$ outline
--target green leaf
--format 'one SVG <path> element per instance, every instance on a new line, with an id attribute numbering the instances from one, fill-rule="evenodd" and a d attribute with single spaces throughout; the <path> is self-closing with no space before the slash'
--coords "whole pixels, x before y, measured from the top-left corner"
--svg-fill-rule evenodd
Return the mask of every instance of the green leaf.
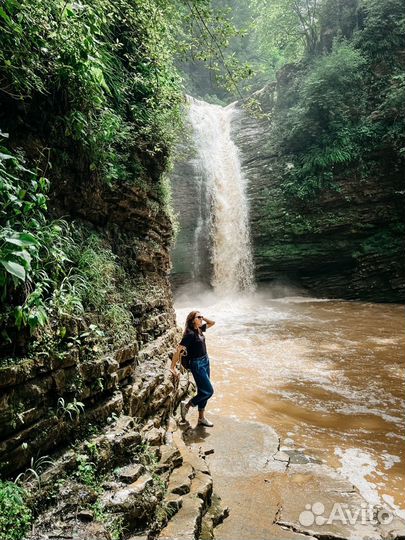
<path id="1" fill-rule="evenodd" d="M 9 154 L 7 154 L 0 152 L 0 160 L 3 160 L 14 159 L 14 156 Z"/>
<path id="2" fill-rule="evenodd" d="M 29 252 L 25 250 L 21 250 L 23 251 L 13 252 L 13 256 L 15 257 L 23 260 L 22 264 L 26 270 L 30 270 L 30 264 L 32 260 L 32 258 Z"/>
<path id="3" fill-rule="evenodd" d="M 6 243 L 12 244 L 15 245 L 22 247 L 24 247 L 24 243 L 19 239 L 18 238 L 8 237 L 9 238 L 5 238 Z"/>
<path id="4" fill-rule="evenodd" d="M 0 262 L 4 267 L 7 271 L 7 272 L 16 277 L 24 282 L 25 282 L 26 278 L 26 272 L 23 266 L 17 263 L 10 261 L 0 260 Z"/>
<path id="5" fill-rule="evenodd" d="M 24 244 L 29 246 L 32 245 L 37 246 L 39 245 L 39 241 L 38 240 L 35 236 L 30 233 L 23 232 L 25 233 L 19 233 L 19 238 Z"/>
<path id="6" fill-rule="evenodd" d="M 25 247 L 38 246 L 39 243 L 37 239 L 32 235 L 28 233 L 15 233 L 10 236 L 5 238 L 5 241 L 10 244 L 16 245 L 21 247 Z"/>
<path id="7" fill-rule="evenodd" d="M 31 330 L 31 332 L 37 328 L 39 326 L 43 326 L 47 323 L 48 318 L 47 314 L 44 308 L 40 306 L 35 307 L 37 308 L 32 309 L 28 315 L 28 324 Z"/>
<path id="8" fill-rule="evenodd" d="M 15 319 L 15 323 L 18 329 L 19 331 L 23 323 L 24 319 L 24 314 L 21 306 L 17 306 L 14 313 Z"/>
<path id="9" fill-rule="evenodd" d="M 106 92 L 110 94 L 110 89 L 107 84 L 105 80 L 103 72 L 99 67 L 95 66 L 91 66 L 90 70 L 94 78 L 106 91 Z"/>
<path id="10" fill-rule="evenodd" d="M 10 25 L 8 26 L 13 26 L 13 22 L 11 19 L 0 5 L 0 17 Z"/>

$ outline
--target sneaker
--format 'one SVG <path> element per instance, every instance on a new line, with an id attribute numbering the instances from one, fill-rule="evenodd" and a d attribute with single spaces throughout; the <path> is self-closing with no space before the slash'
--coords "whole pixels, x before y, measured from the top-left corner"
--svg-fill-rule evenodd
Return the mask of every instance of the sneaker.
<path id="1" fill-rule="evenodd" d="M 203 425 L 209 427 L 213 427 L 211 426 L 215 425 L 206 418 L 202 419 L 204 420 L 198 420 L 198 425 Z"/>
<path id="2" fill-rule="evenodd" d="M 180 413 L 182 420 L 186 420 L 186 416 L 190 407 L 190 405 L 188 401 L 184 400 L 180 402 Z"/>

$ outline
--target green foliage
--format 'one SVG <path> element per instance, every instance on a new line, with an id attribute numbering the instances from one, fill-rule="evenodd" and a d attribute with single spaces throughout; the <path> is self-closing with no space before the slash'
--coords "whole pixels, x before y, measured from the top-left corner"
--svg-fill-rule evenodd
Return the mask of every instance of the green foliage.
<path id="1" fill-rule="evenodd" d="M 390 76 L 381 101 L 373 112 L 371 118 L 377 133 L 381 134 L 381 141 L 394 149 L 397 154 L 403 158 L 405 157 L 405 117 L 404 113 L 405 93 L 405 73 L 397 73 Z"/>
<path id="2" fill-rule="evenodd" d="M 277 71 L 280 67 L 289 62 L 298 60 L 308 53 L 313 54 L 319 42 L 319 2 L 311 0 L 275 0 L 271 2 L 264 0 L 251 0 L 245 3 L 238 0 L 213 0 L 211 14 L 207 6 L 204 16 L 207 25 L 210 29 L 202 43 L 197 43 L 200 52 L 193 56 L 210 63 L 211 71 L 207 70 L 197 62 L 192 65 L 192 69 L 187 69 L 186 85 L 188 92 L 209 102 L 225 104 L 231 99 L 249 96 L 252 92 L 275 80 Z M 210 57 L 206 52 L 210 42 L 212 51 Z M 215 21 L 221 21 L 217 32 L 215 29 Z M 216 43 L 220 43 L 221 55 L 215 47 Z M 211 34 L 217 38 L 212 40 Z"/>
<path id="3" fill-rule="evenodd" d="M 96 474 L 97 470 L 94 462 L 90 461 L 88 454 L 79 454 L 76 458 L 77 465 L 77 469 L 74 474 L 77 479 L 84 484 L 90 486 L 96 486 Z"/>
<path id="4" fill-rule="evenodd" d="M 376 232 L 362 241 L 357 250 L 352 255 L 356 257 L 363 257 L 368 254 L 375 254 L 375 253 L 389 257 L 396 256 L 402 257 L 404 246 L 404 241 L 405 225 L 402 223 L 394 223 Z"/>
<path id="5" fill-rule="evenodd" d="M 319 4 L 319 23 L 320 35 L 319 52 L 325 53 L 330 51 L 334 39 L 352 39 L 354 31 L 358 29 L 360 19 L 359 14 L 359 0 L 322 0 Z"/>
<path id="6" fill-rule="evenodd" d="M 84 412 L 84 404 L 81 402 L 76 400 L 76 398 L 71 402 L 66 403 L 63 397 L 59 397 L 57 404 L 57 414 L 61 416 L 69 417 L 70 421 L 77 417 Z"/>
<path id="7" fill-rule="evenodd" d="M 93 511 L 95 519 L 100 522 L 104 524 L 106 528 L 109 532 L 112 540 L 118 540 L 122 539 L 127 527 L 125 524 L 124 517 L 119 515 L 115 515 L 106 511 L 104 505 L 99 498 L 91 507 L 92 512 Z"/>
<path id="8" fill-rule="evenodd" d="M 136 337 L 136 330 L 130 309 L 132 304 L 136 299 L 137 292 L 133 283 L 131 283 L 124 269 L 118 262 L 118 258 L 98 235 L 94 234 L 87 235 L 85 229 L 75 229 L 75 242 L 69 254 L 77 266 L 77 274 L 81 276 L 86 286 L 83 290 L 80 299 L 88 311 L 97 313 L 97 322 L 110 336 L 114 336 L 115 345 L 118 346 Z"/>
<path id="9" fill-rule="evenodd" d="M 105 108 L 95 115 L 91 114 L 87 117 L 79 111 L 74 111 L 67 116 L 66 121 L 65 134 L 83 145 L 83 149 L 91 158 L 89 166 L 90 170 L 108 184 L 118 181 L 129 181 L 141 174 L 142 169 L 139 163 L 135 160 L 131 163 L 131 156 L 134 152 L 136 139 L 133 126 L 125 122 L 121 116 L 109 108 Z"/>
<path id="10" fill-rule="evenodd" d="M 405 31 L 405 16 L 403 8 L 403 3 L 399 0 L 388 0 L 381 2 L 374 0 L 363 0 L 360 13 L 363 19 L 361 28 L 354 34 L 353 41 L 355 47 L 359 49 L 367 60 L 368 68 L 364 82 L 368 95 L 368 109 L 367 128 L 373 130 L 375 144 L 375 148 L 384 148 L 387 153 L 391 150 L 393 163 L 404 156 L 405 148 L 405 117 L 404 110 L 405 80 L 403 66 L 403 51 Z M 402 165 L 396 165 L 398 169 Z"/>
<path id="11" fill-rule="evenodd" d="M 62 220 L 48 220 L 47 211 L 49 181 L 26 168 L 22 155 L 12 153 L 2 145 L 0 149 L 0 280 L 2 307 L 0 314 L 0 327 L 5 348 L 8 343 L 14 345 L 14 354 L 25 354 L 27 350 L 23 342 L 21 351 L 16 346 L 16 334 L 29 329 L 32 338 L 40 343 L 46 341 L 49 335 L 53 336 L 53 346 L 57 349 L 59 341 L 69 341 L 66 329 L 66 319 L 71 319 L 84 312 L 83 302 L 88 301 L 88 292 L 92 288 L 87 274 L 77 269 L 77 262 L 71 258 L 80 248 L 73 237 L 74 229 Z M 87 335 L 82 333 L 78 336 L 82 344 Z"/>
<path id="12" fill-rule="evenodd" d="M 282 155 L 286 159 L 282 185 L 286 197 L 309 200 L 324 189 L 340 189 L 337 180 L 346 171 L 354 173 L 361 179 L 367 176 L 373 160 L 383 150 L 393 169 L 399 171 L 404 153 L 405 117 L 402 106 L 405 96 L 403 65 L 403 37 L 405 33 L 405 20 L 402 3 L 398 0 L 324 0 L 320 2 L 309 0 L 277 0 L 273 2 L 254 0 L 242 5 L 236 0 L 216 0 L 215 4 L 232 8 L 232 22 L 247 29 L 246 35 L 238 36 L 231 42 L 230 49 L 241 59 L 249 61 L 255 71 L 253 81 L 255 88 L 277 79 L 280 92 L 275 95 L 276 101 L 271 120 L 272 132 L 268 145 L 270 154 Z"/>
<path id="13" fill-rule="evenodd" d="M 285 166 L 282 185 L 286 197 L 308 200 L 325 189 L 341 190 L 338 180 L 344 173 L 355 174 L 360 180 L 368 175 L 373 162 L 383 150 L 390 163 L 390 169 L 398 171 L 405 152 L 404 147 L 405 122 L 401 104 L 405 96 L 405 80 L 401 67 L 399 35 L 404 35 L 405 21 L 398 2 L 391 0 L 383 4 L 372 0 L 363 2 L 360 10 L 356 15 L 353 2 L 341 0 L 339 4 L 341 20 L 329 20 L 329 29 L 335 36 L 331 48 L 326 47 L 324 53 L 297 65 L 289 87 L 278 102 L 274 117 L 274 132 L 270 144 L 276 153 L 285 156 Z M 332 13 L 336 6 L 327 1 L 323 4 L 322 24 L 327 24 L 326 13 Z M 386 33 L 374 31 L 378 26 L 378 20 Z"/>
<path id="14" fill-rule="evenodd" d="M 7 342 L 11 339 L 7 332 L 7 328 L 20 330 L 25 327 L 30 327 L 31 333 L 48 322 L 48 313 L 45 303 L 45 299 L 55 287 L 56 282 L 65 270 L 68 260 L 65 253 L 66 237 L 66 223 L 62 221 L 48 221 L 46 217 L 49 184 L 47 180 L 26 167 L 22 156 L 11 152 L 6 147 L 0 146 L 0 289 L 3 308 L 0 313 L 0 323 L 3 339 Z"/>
<path id="15" fill-rule="evenodd" d="M 291 155 L 291 165 L 286 167 L 284 187 L 286 193 L 304 198 L 323 188 L 333 186 L 335 173 L 361 157 L 360 145 L 362 134 L 358 121 L 365 108 L 365 96 L 362 84 L 364 73 L 365 61 L 359 52 L 347 43 L 335 43 L 332 52 L 317 59 L 310 66 L 306 74 L 300 79 L 296 94 L 296 104 L 286 111 L 280 124 L 280 146 L 285 154 Z"/>
<path id="16" fill-rule="evenodd" d="M 262 55 L 268 58 L 276 58 L 282 54 L 284 62 L 298 60 L 307 52 L 311 54 L 315 52 L 319 41 L 319 3 L 315 0 L 277 0 L 270 2 L 264 0 L 251 0 L 251 5 L 255 15 L 257 33 Z"/>
<path id="17" fill-rule="evenodd" d="M 382 2 L 378 0 L 362 0 L 360 3 L 360 16 L 363 20 L 360 30 L 354 37 L 355 45 L 362 50 L 372 64 L 381 63 L 392 69 L 401 68 L 402 52 L 404 43 L 405 23 L 405 15 L 403 7 L 403 2 L 400 0 L 385 0 Z M 389 69 L 384 74 L 389 76 Z M 378 75 L 383 76 L 384 70 Z"/>
<path id="18" fill-rule="evenodd" d="M 86 450 L 86 451 L 89 455 L 91 457 L 95 460 L 98 460 L 99 456 L 99 450 L 96 442 L 85 441 L 84 446 Z"/>
<path id="19" fill-rule="evenodd" d="M 0 17 L 0 70 L 2 78 L 2 91 L 28 101 L 40 94 L 42 102 L 50 108 L 55 136 L 70 138 L 78 143 L 80 150 L 80 159 L 87 163 L 94 175 L 106 182 L 136 180 L 142 169 L 138 153 L 146 152 L 151 155 L 158 153 L 165 155 L 173 140 L 180 122 L 179 109 L 182 99 L 180 78 L 173 65 L 173 54 L 178 45 L 173 30 L 180 21 L 175 6 L 170 1 L 138 0 L 101 0 L 70 3 L 53 0 L 49 2 L 25 0 L 17 4 L 12 0 L 5 0 Z M 49 113 L 44 106 L 44 114 Z"/>
<path id="20" fill-rule="evenodd" d="M 16 485 L 18 482 L 29 484 L 33 479 L 39 488 L 41 488 L 41 481 L 40 476 L 44 470 L 49 466 L 52 466 L 54 463 L 52 459 L 48 456 L 42 456 L 34 460 L 34 457 L 31 456 L 30 467 L 16 477 L 15 481 Z"/>
<path id="21" fill-rule="evenodd" d="M 253 75 L 251 64 L 243 55 L 240 50 L 235 51 L 235 44 L 246 36 L 248 29 L 241 21 L 235 21 L 235 11 L 240 7 L 228 0 L 212 2 L 208 0 L 192 1 L 186 0 L 178 3 L 182 21 L 178 34 L 180 38 L 178 44 L 177 55 L 182 62 L 187 92 L 201 98 L 205 96 L 208 101 L 218 102 L 231 96 L 240 96 L 242 83 Z"/>
<path id="22" fill-rule="evenodd" d="M 26 167 L 22 154 L 11 153 L 5 146 L 0 146 L 0 286 L 2 305 L 0 312 L 0 329 L 5 353 L 11 349 L 15 355 L 30 353 L 26 343 L 22 338 L 28 328 L 30 345 L 33 354 L 67 349 L 73 346 L 82 347 L 95 353 L 102 350 L 96 343 L 105 342 L 105 333 L 95 324 L 91 323 L 85 331 L 70 331 L 73 321 L 79 318 L 89 320 L 88 312 L 94 311 L 98 322 L 115 336 L 117 344 L 135 336 L 132 316 L 129 307 L 135 293 L 116 257 L 97 235 L 88 234 L 84 229 L 60 220 L 49 221 L 47 213 L 49 181 Z"/>
<path id="23" fill-rule="evenodd" d="M 0 281 L 2 304 L 0 315 L 0 327 L 5 348 L 13 346 L 14 355 L 27 354 L 31 349 L 33 354 L 67 350 L 71 346 L 81 347 L 95 354 L 101 351 L 100 342 L 105 342 L 106 335 L 98 325 L 90 322 L 87 329 L 76 333 L 73 322 L 79 318 L 90 321 L 90 312 L 95 312 L 97 322 L 115 336 L 117 345 L 136 335 L 129 307 L 135 293 L 116 257 L 100 238 L 62 220 L 48 221 L 47 212 L 49 181 L 26 168 L 21 155 L 13 154 L 3 146 L 0 150 L 0 199 L 1 203 L 0 220 Z M 29 329 L 30 337 L 30 349 L 20 339 L 17 343 L 16 334 Z M 21 350 L 16 346 L 21 342 Z"/>
<path id="24" fill-rule="evenodd" d="M 31 511 L 27 505 L 27 492 L 21 487 L 12 482 L 5 482 L 0 480 L 0 538 L 3 540 L 21 540 L 28 531 L 32 517 Z"/>
<path id="25" fill-rule="evenodd" d="M 311 260 L 311 258 L 317 259 L 322 258 L 325 254 L 325 248 L 320 242 L 311 242 L 305 243 L 301 241 L 297 242 L 287 242 L 263 247 L 259 249 L 260 256 L 281 264 L 294 264 L 294 261 L 301 260 Z M 351 247 L 350 240 L 346 240 L 336 241 L 336 253 L 341 253 L 343 254 L 349 252 Z"/>

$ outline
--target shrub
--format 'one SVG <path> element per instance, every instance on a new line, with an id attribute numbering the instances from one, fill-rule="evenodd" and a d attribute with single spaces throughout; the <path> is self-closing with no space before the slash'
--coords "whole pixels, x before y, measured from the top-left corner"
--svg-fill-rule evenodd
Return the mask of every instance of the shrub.
<path id="1" fill-rule="evenodd" d="M 11 342 L 15 332 L 29 328 L 32 334 L 40 327 L 47 323 L 49 314 L 45 299 L 51 294 L 57 282 L 64 274 L 69 261 L 66 255 L 67 225 L 64 221 L 50 221 L 46 218 L 48 198 L 47 194 L 49 183 L 47 179 L 26 168 L 22 155 L 10 152 L 6 147 L 0 145 L 0 291 L 3 308 L 0 313 L 0 329 L 4 342 Z"/>
<path id="2" fill-rule="evenodd" d="M 166 155 L 176 135 L 176 126 L 180 126 L 181 79 L 173 64 L 173 56 L 177 45 L 175 33 L 182 17 L 172 2 L 148 0 L 96 0 L 71 3 L 54 0 L 24 0 L 18 3 L 6 0 L 0 11 L 0 70 L 3 90 L 9 90 L 11 96 L 21 98 L 27 104 L 35 98 L 45 119 L 49 120 L 55 136 L 61 139 L 67 137 L 79 144 L 80 160 L 86 163 L 97 177 L 106 182 L 129 180 L 135 181 L 142 167 L 139 157 L 141 153 Z"/>
<path id="3" fill-rule="evenodd" d="M 22 539 L 29 528 L 32 516 L 31 511 L 27 505 L 26 501 L 27 493 L 23 488 L 11 482 L 5 482 L 0 480 L 0 538 L 3 540 L 18 540 Z"/>
<path id="4" fill-rule="evenodd" d="M 365 96 L 362 84 L 365 61 L 360 52 L 345 42 L 335 42 L 332 52 L 322 56 L 309 66 L 299 85 L 296 104 L 285 114 L 284 123 L 281 128 L 281 144 L 284 152 L 293 156 L 290 160 L 294 165 L 286 170 L 285 175 L 284 190 L 288 193 L 304 198 L 323 188 L 333 186 L 334 174 L 343 167 L 360 159 L 361 153 L 359 145 L 360 139 L 359 119 L 365 107 Z"/>

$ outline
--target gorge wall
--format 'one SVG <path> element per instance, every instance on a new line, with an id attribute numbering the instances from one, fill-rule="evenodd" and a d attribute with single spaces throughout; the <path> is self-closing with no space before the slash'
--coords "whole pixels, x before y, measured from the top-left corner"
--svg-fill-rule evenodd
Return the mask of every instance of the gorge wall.
<path id="1" fill-rule="evenodd" d="M 173 208 L 178 217 L 179 229 L 171 253 L 172 267 L 170 275 L 170 280 L 175 290 L 183 284 L 188 283 L 190 288 L 197 280 L 208 286 L 213 269 L 210 259 L 210 240 L 209 231 L 210 209 L 207 205 L 208 196 L 206 184 L 200 167 L 196 149 L 194 144 L 192 127 L 186 122 L 186 132 L 176 149 L 175 166 L 171 176 L 173 195 Z"/>
<path id="2" fill-rule="evenodd" d="M 394 170 L 387 161 L 389 156 L 378 156 L 378 165 L 367 178 L 360 178 L 357 169 L 348 170 L 336 181 L 340 190 L 325 189 L 309 202 L 292 201 L 284 195 L 281 185 L 283 174 L 290 165 L 286 156 L 271 154 L 266 148 L 266 142 L 273 137 L 272 122 L 266 119 L 257 120 L 240 107 L 233 121 L 233 136 L 241 154 L 242 169 L 249 180 L 248 187 L 251 227 L 257 281 L 269 281 L 279 278 L 286 278 L 305 287 L 315 296 L 375 301 L 402 302 L 405 298 L 405 272 L 403 256 L 404 193 L 402 171 Z M 292 82 L 288 79 L 294 75 L 288 67 L 279 73 L 278 81 L 266 87 L 255 95 L 263 107 L 263 112 L 273 114 L 278 101 Z"/>
<path id="3" fill-rule="evenodd" d="M 175 347 L 177 336 L 171 292 L 167 277 L 169 265 L 168 247 L 170 232 L 166 221 L 148 209 L 148 192 L 127 188 L 124 193 L 117 190 L 97 188 L 89 182 L 77 185 L 74 191 L 70 183 L 68 194 L 58 193 L 58 209 L 65 217 L 74 215 L 76 220 L 86 219 L 86 228 L 101 226 L 105 239 L 119 256 L 122 265 L 126 267 L 137 290 L 130 306 L 136 329 L 136 339 L 118 348 L 111 343 L 110 352 L 88 358 L 78 343 L 65 354 L 38 355 L 0 368 L 1 407 L 1 435 L 0 455 L 3 472 L 9 473 L 20 470 L 28 465 L 33 454 L 52 451 L 73 437 L 77 430 L 91 421 L 101 425 L 112 412 L 144 417 L 158 411 L 167 418 L 170 402 L 176 399 L 167 372 L 168 353 Z M 63 400 L 65 407 L 74 400 L 83 403 L 85 414 L 72 422 L 57 400 Z M 75 324 L 77 334 L 88 329 L 86 323 L 78 319 Z"/>
<path id="4" fill-rule="evenodd" d="M 81 228 L 84 239 L 96 234 L 103 249 L 107 248 L 114 256 L 121 273 L 111 277 L 109 285 L 112 300 L 120 287 L 119 278 L 126 282 L 125 308 L 132 316 L 129 338 L 120 336 L 118 323 L 106 329 L 102 314 L 87 308 L 85 314 L 53 322 L 55 335 L 61 322 L 66 325 L 70 343 L 53 349 L 39 348 L 38 352 L 2 360 L 0 367 L 0 459 L 2 479 L 14 479 L 20 474 L 20 483 L 29 491 L 35 531 L 29 538 L 44 539 L 53 534 L 69 534 L 73 531 L 77 538 L 110 538 L 114 531 L 122 537 L 153 538 L 184 534 L 197 538 L 202 529 L 211 538 L 213 526 L 226 516 L 213 491 L 212 479 L 203 458 L 189 451 L 176 431 L 175 412 L 179 402 L 194 385 L 185 373 L 176 385 L 169 369 L 173 352 L 181 338 L 182 330 L 177 326 L 169 277 L 172 224 L 158 187 L 164 164 L 158 158 L 145 166 L 141 181 L 108 185 L 90 175 L 84 177 L 72 168 L 64 171 L 56 159 L 49 208 L 52 216 Z M 29 130 L 23 134 L 11 131 L 11 144 L 16 139 L 31 157 L 47 143 L 36 138 L 33 146 Z M 99 325 L 106 333 L 101 345 L 86 342 L 86 337 L 91 331 L 91 323 Z"/>
<path id="5" fill-rule="evenodd" d="M 135 336 L 131 342 L 117 347 L 112 339 L 109 352 L 96 353 L 90 357 L 78 343 L 63 353 L 31 355 L 0 365 L 0 458 L 2 478 L 15 478 L 19 472 L 31 494 L 36 533 L 29 538 L 46 538 L 57 530 L 70 534 L 73 529 L 79 538 L 109 537 L 112 523 L 126 522 L 120 534 L 146 530 L 144 538 L 157 537 L 171 519 L 168 531 L 186 527 L 197 532 L 204 526 L 212 529 L 210 509 L 213 482 L 202 459 L 189 453 L 181 441 L 173 442 L 169 428 L 169 422 L 179 401 L 191 386 L 188 378 L 181 377 L 180 385 L 175 386 L 169 370 L 171 355 L 181 336 L 181 330 L 176 325 L 168 274 L 170 268 L 169 249 L 172 230 L 168 218 L 154 191 L 154 179 L 145 177 L 144 190 L 129 185 L 113 188 L 80 181 L 77 176 L 67 184 L 54 184 L 52 212 L 82 225 L 90 233 L 96 230 L 117 256 L 133 286 L 132 295 L 127 301 L 133 318 Z M 89 329 L 88 323 L 78 318 L 69 332 L 78 336 Z M 91 458 L 87 476 L 79 471 Z M 40 479 L 40 487 L 36 486 L 35 475 Z"/>
<path id="6" fill-rule="evenodd" d="M 171 358 L 183 332 L 177 325 L 169 276 L 173 224 L 169 199 L 171 194 L 165 179 L 174 126 L 179 124 L 178 108 L 183 99 L 178 74 L 170 62 L 174 54 L 168 37 L 174 23 L 172 7 L 156 12 L 155 3 L 92 3 L 69 5 L 29 2 L 19 5 L 8 3 L 0 18 L 0 49 L 14 59 L 0 64 L 0 287 L 0 536 L 7 540 L 19 538 L 45 539 L 56 536 L 90 539 L 175 537 L 186 535 L 197 538 L 204 527 L 209 539 L 222 511 L 217 500 L 215 506 L 211 475 L 203 457 L 189 452 L 182 440 L 176 413 L 177 404 L 194 386 L 185 371 L 176 383 L 170 371 Z"/>

